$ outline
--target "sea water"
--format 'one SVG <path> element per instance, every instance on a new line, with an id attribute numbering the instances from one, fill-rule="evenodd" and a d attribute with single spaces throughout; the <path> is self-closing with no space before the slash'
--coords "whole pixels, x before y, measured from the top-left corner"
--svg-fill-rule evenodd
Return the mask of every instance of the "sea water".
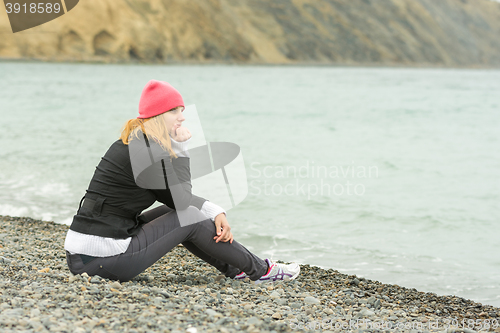
<path id="1" fill-rule="evenodd" d="M 0 64 L 0 215 L 24 216 L 70 224 L 96 166 L 111 143 L 117 139 L 124 121 L 137 116 L 139 97 L 146 82 L 152 79 L 169 81 L 181 92 L 187 105 L 195 105 L 208 141 L 235 143 L 240 146 L 247 174 L 248 194 L 243 202 L 227 212 L 236 239 L 260 256 L 315 265 L 441 295 L 454 294 L 486 304 L 500 306 L 500 148 L 500 70 L 254 66 L 176 66 L 26 63 L 4 62 Z"/>

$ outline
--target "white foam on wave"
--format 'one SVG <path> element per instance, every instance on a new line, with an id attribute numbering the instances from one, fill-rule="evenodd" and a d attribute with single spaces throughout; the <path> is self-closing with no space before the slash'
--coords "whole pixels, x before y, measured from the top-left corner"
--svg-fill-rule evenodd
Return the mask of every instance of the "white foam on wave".
<path id="1" fill-rule="evenodd" d="M 26 175 L 20 178 L 18 178 L 6 177 L 5 175 L 1 175 L 0 179 L 1 181 L 2 186 L 5 186 L 6 188 L 14 190 L 22 188 L 27 186 L 33 183 L 36 179 L 35 175 Z"/>
<path id="2" fill-rule="evenodd" d="M 71 219 L 77 209 L 79 200 L 75 198 L 70 185 L 64 181 L 47 179 L 35 173 L 30 174 L 16 175 L 10 175 L 0 174 L 0 199 L 3 203 L 0 206 L 0 215 L 4 215 L 24 217 L 28 217 L 65 224 L 71 224 Z"/>
<path id="3" fill-rule="evenodd" d="M 66 218 L 68 219 L 63 219 L 59 221 L 56 221 L 54 222 L 62 224 L 67 225 L 71 225 L 72 221 L 72 218 Z"/>
<path id="4" fill-rule="evenodd" d="M 41 220 L 46 221 L 51 221 L 53 220 L 55 215 L 51 213 L 42 213 L 41 218 Z"/>
<path id="5" fill-rule="evenodd" d="M 9 204 L 0 204 L 0 215 L 16 216 L 19 217 L 28 216 L 30 210 L 26 207 L 20 207 Z"/>
<path id="6" fill-rule="evenodd" d="M 336 270 L 342 273 L 349 274 L 349 272 L 354 271 L 359 271 L 362 269 L 356 268 L 343 267 L 339 267 L 337 268 L 336 269 Z"/>
<path id="7" fill-rule="evenodd" d="M 50 195 L 65 196 L 70 192 L 68 184 L 64 183 L 61 183 L 55 182 L 53 183 L 47 183 L 37 187 L 35 189 L 39 195 Z"/>
<path id="8" fill-rule="evenodd" d="M 357 262 L 359 263 L 354 263 L 354 265 L 358 266 L 363 265 L 367 265 L 370 263 L 366 262 Z"/>

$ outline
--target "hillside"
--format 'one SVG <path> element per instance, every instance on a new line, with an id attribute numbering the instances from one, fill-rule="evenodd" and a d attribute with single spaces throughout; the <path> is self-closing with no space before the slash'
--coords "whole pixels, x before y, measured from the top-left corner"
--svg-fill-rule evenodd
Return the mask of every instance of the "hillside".
<path id="1" fill-rule="evenodd" d="M 13 34 L 5 11 L 0 12 L 0 58 L 63 61 L 142 62 L 152 63 L 195 62 L 277 63 L 313 63 L 395 65 L 470 66 L 500 66 L 500 3 L 487 0 L 223 0 L 84 0 L 63 16 L 40 26 Z"/>

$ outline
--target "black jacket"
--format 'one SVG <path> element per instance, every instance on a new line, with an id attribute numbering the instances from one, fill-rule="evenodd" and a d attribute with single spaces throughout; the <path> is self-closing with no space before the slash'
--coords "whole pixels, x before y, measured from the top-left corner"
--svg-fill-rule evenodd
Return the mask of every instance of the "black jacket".
<path id="1" fill-rule="evenodd" d="M 97 167 L 84 197 L 96 201 L 93 209 L 81 206 L 73 219 L 70 229 L 82 233 L 105 237 L 120 238 L 126 238 L 137 234 L 145 222 L 139 216 L 143 210 L 149 207 L 156 201 L 163 203 L 173 209 L 182 210 L 192 205 L 200 209 L 206 200 L 191 193 L 189 157 L 179 157 L 171 160 L 169 154 L 165 151 L 153 140 L 147 140 L 140 131 L 139 139 L 134 138 L 127 146 L 120 139 L 113 143 Z M 118 210 L 124 214 L 108 213 Z M 132 162 L 130 157 L 132 153 Z"/>

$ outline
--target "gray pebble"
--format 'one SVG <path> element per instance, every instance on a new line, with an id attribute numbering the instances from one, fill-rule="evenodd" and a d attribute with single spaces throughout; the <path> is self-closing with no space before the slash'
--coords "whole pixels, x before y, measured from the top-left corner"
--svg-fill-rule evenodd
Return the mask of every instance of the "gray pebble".
<path id="1" fill-rule="evenodd" d="M 97 276 L 92 276 L 90 282 L 91 283 L 95 284 L 99 284 L 102 283 L 102 279 L 99 276 L 95 275 Z"/>
<path id="2" fill-rule="evenodd" d="M 362 309 L 359 313 L 360 316 L 363 317 L 371 317 L 375 315 L 375 313 L 374 312 L 367 309 Z"/>
<path id="3" fill-rule="evenodd" d="M 320 301 L 316 298 L 309 296 L 304 298 L 304 302 L 308 304 L 320 304 Z"/>
<path id="4" fill-rule="evenodd" d="M 251 317 L 247 319 L 246 322 L 249 325 L 255 325 L 253 326 L 259 325 L 262 321 L 256 317 Z"/>
<path id="5" fill-rule="evenodd" d="M 278 298 L 280 297 L 280 293 L 276 291 L 273 291 L 269 296 L 272 298 Z"/>
<path id="6" fill-rule="evenodd" d="M 207 309 L 206 311 L 205 309 L 206 314 L 212 317 L 217 317 L 222 315 L 216 311 L 211 309 Z"/>

